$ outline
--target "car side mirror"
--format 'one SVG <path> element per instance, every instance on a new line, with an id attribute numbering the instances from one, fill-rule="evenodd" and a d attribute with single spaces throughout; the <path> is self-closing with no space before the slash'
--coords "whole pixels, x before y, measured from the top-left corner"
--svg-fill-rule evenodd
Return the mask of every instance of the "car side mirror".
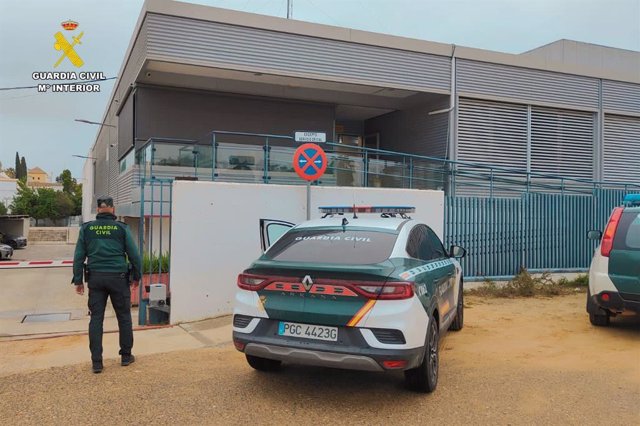
<path id="1" fill-rule="evenodd" d="M 600 240 L 602 236 L 602 232 L 598 230 L 589 230 L 587 234 L 587 238 L 591 240 Z"/>
<path id="2" fill-rule="evenodd" d="M 449 257 L 460 259 L 466 256 L 466 251 L 467 250 L 462 247 L 455 245 L 451 245 L 449 251 Z"/>

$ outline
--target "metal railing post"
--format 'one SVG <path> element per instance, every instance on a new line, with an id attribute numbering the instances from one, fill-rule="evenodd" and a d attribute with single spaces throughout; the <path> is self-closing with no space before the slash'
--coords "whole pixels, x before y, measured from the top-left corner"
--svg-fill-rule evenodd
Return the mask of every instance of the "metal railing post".
<path id="1" fill-rule="evenodd" d="M 364 172 L 363 181 L 364 187 L 369 187 L 368 183 L 369 181 L 368 177 L 369 171 L 368 173 L 369 168 L 368 159 L 368 150 L 364 149 L 364 155 L 363 159 L 364 163 L 363 168 L 363 174 Z"/>
<path id="2" fill-rule="evenodd" d="M 264 155 L 263 168 L 264 166 L 263 175 L 263 182 L 265 183 L 269 183 L 269 174 L 270 154 L 269 139 L 267 136 L 265 139 L 265 145 L 263 145 Z"/>
<path id="3" fill-rule="evenodd" d="M 212 173 L 211 180 L 215 182 L 215 177 L 217 176 L 216 172 L 217 158 L 217 147 L 216 134 L 214 131 L 212 134 Z"/>
<path id="4" fill-rule="evenodd" d="M 413 189 L 413 157 L 409 157 L 409 189 Z"/>

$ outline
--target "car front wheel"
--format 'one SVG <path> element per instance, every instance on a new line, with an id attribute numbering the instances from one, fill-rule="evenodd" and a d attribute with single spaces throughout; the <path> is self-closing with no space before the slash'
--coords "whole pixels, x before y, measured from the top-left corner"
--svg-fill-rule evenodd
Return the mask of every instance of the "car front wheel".
<path id="1" fill-rule="evenodd" d="M 427 335 L 425 353 L 422 362 L 418 367 L 405 371 L 405 378 L 407 386 L 412 390 L 427 393 L 433 392 L 436 388 L 438 379 L 439 357 L 439 335 L 437 322 L 431 317 Z"/>

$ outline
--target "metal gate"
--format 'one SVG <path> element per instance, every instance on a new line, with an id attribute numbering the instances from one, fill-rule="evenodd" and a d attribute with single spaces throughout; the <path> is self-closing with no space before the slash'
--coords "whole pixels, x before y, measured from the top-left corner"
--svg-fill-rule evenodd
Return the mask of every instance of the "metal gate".
<path id="1" fill-rule="evenodd" d="M 149 323 L 164 322 L 168 317 L 170 306 L 170 280 L 171 234 L 171 205 L 173 189 L 173 179 L 149 179 L 140 177 L 140 213 L 138 227 L 138 242 L 143 262 L 142 277 L 138 291 L 138 322 L 140 326 Z M 163 305 L 149 304 L 150 286 L 154 284 L 165 284 L 167 293 L 167 303 Z"/>

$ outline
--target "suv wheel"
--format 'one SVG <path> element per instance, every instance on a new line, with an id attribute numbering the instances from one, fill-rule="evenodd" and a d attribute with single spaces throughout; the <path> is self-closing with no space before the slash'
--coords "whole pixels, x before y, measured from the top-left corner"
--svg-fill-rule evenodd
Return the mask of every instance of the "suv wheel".
<path id="1" fill-rule="evenodd" d="M 602 326 L 600 327 L 608 326 L 610 322 L 610 315 L 605 311 L 597 306 L 593 301 L 590 293 L 590 289 L 588 289 L 587 298 L 587 310 L 591 324 L 595 326 Z"/>
<path id="2" fill-rule="evenodd" d="M 439 356 L 438 352 L 439 346 L 439 340 L 438 325 L 434 319 L 430 317 L 430 324 L 428 330 L 426 342 L 425 353 L 422 362 L 418 367 L 405 371 L 405 378 L 407 386 L 411 389 L 420 392 L 430 393 L 436 389 L 438 378 Z"/>
<path id="3" fill-rule="evenodd" d="M 250 355 L 246 355 L 247 363 L 253 368 L 260 371 L 275 371 L 279 369 L 281 365 L 281 361 L 277 360 L 268 359 Z"/>
<path id="4" fill-rule="evenodd" d="M 462 329 L 464 325 L 464 310 L 463 287 L 463 282 L 461 277 L 460 285 L 458 301 L 456 311 L 457 309 L 456 315 L 454 319 L 449 328 L 450 330 L 454 331 L 458 331 Z"/>
<path id="5" fill-rule="evenodd" d="M 608 326 L 610 322 L 610 317 L 607 313 L 601 314 L 597 314 L 589 313 L 589 318 L 592 325 L 597 326 Z"/>

